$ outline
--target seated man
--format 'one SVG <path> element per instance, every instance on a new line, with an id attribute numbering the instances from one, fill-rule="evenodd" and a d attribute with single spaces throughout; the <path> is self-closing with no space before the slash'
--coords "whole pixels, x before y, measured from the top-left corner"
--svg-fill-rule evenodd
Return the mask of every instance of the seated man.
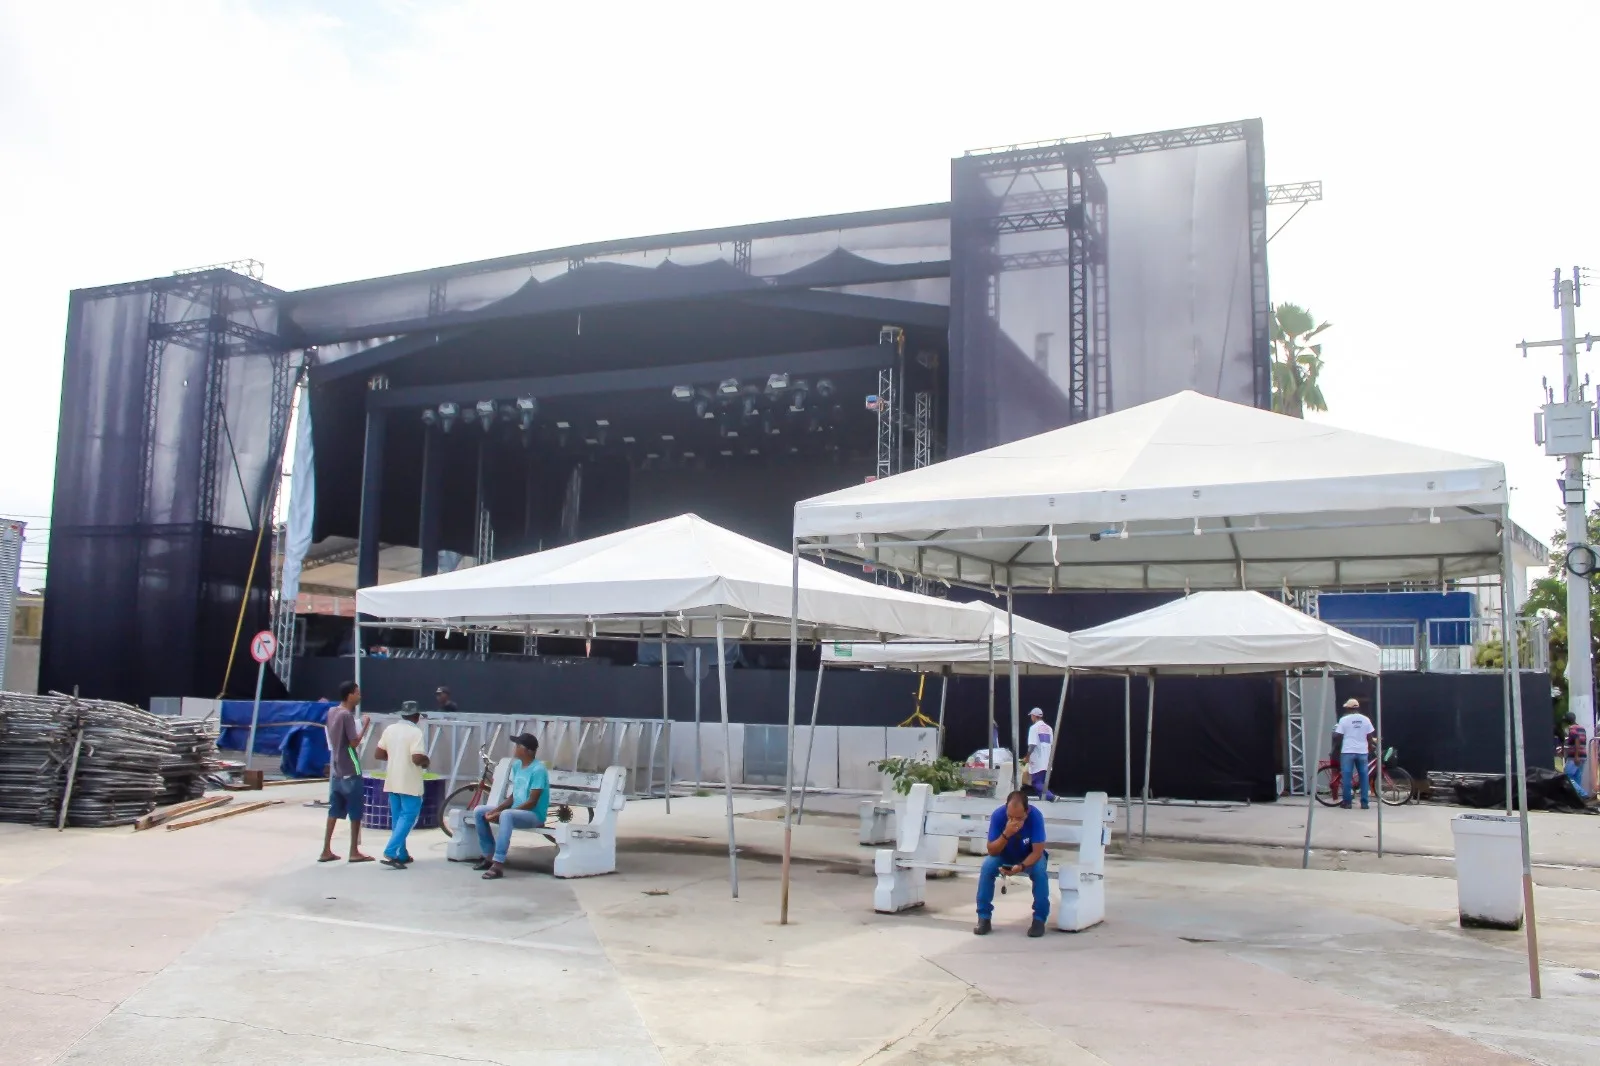
<path id="1" fill-rule="evenodd" d="M 1027 936 L 1038 937 L 1043 935 L 1050 907 L 1047 853 L 1044 848 L 1046 832 L 1042 814 L 1030 805 L 1026 793 L 1019 790 L 1009 794 L 1005 805 L 992 812 L 988 835 L 988 856 L 982 864 L 976 901 L 978 920 L 974 932 L 977 936 L 990 934 L 995 882 L 998 875 L 1025 874 L 1032 881 L 1033 919 Z"/>
<path id="2" fill-rule="evenodd" d="M 477 807 L 473 814 L 483 857 L 476 866 L 486 880 L 498 879 L 504 876 L 504 864 L 514 829 L 544 827 L 549 805 L 549 778 L 546 766 L 536 759 L 538 740 L 531 733 L 513 736 L 514 758 L 507 797 L 498 805 Z"/>

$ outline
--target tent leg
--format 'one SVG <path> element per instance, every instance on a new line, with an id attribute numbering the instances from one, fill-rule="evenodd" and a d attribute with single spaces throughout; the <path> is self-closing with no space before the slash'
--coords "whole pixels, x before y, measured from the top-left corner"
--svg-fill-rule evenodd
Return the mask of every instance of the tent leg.
<path id="1" fill-rule="evenodd" d="M 1514 774 L 1514 739 L 1510 712 L 1512 675 L 1509 670 L 1509 661 L 1505 653 L 1504 628 L 1504 615 L 1502 615 L 1502 632 L 1503 640 L 1502 657 L 1503 661 L 1502 668 L 1503 706 L 1506 710 L 1504 716 L 1505 736 L 1504 740 L 1505 760 L 1505 813 L 1509 818 L 1514 812 L 1514 791 L 1511 784 Z M 1502 586 L 1502 599 L 1505 590 Z"/>
<path id="2" fill-rule="evenodd" d="M 671 807 L 672 775 L 671 750 L 671 725 L 669 711 L 669 681 L 668 648 L 665 625 L 661 641 L 662 673 L 662 728 L 664 735 L 666 764 L 665 764 L 663 793 L 666 813 L 670 815 Z M 652 766 L 647 772 L 653 772 L 653 757 Z"/>
<path id="3" fill-rule="evenodd" d="M 1131 674 L 1124 674 L 1125 700 L 1125 790 L 1125 839 L 1131 840 L 1132 827 L 1131 782 Z"/>
<path id="4" fill-rule="evenodd" d="M 994 771 L 995 789 L 999 793 L 999 780 L 996 765 L 995 698 L 994 645 L 991 637 L 988 648 L 988 710 L 986 744 L 988 748 L 986 761 L 990 770 Z"/>
<path id="5" fill-rule="evenodd" d="M 809 770 L 812 760 L 820 699 L 820 693 L 825 667 L 825 663 L 819 662 L 813 705 L 810 721 L 807 750 L 804 770 L 800 784 L 801 791 L 796 820 L 802 823 L 809 777 Z"/>
<path id="6" fill-rule="evenodd" d="M 1377 854 L 1380 859 L 1384 857 L 1383 814 L 1384 805 L 1382 790 L 1384 767 L 1383 761 L 1384 755 L 1382 717 L 1382 677 L 1381 670 L 1376 679 L 1375 714 L 1375 732 L 1378 754 L 1378 769 L 1375 781 L 1370 783 L 1375 794 L 1377 818 Z"/>
<path id="7" fill-rule="evenodd" d="M 1502 515 L 1501 575 L 1502 589 L 1501 599 L 1503 656 L 1510 678 L 1511 703 L 1508 708 L 1514 742 L 1518 811 L 1520 820 L 1526 936 L 1531 998 L 1543 998 L 1531 866 L 1526 767 L 1520 679 L 1519 647 L 1515 627 L 1516 618 L 1510 602 L 1515 594 L 1511 548 L 1509 508 Z"/>
<path id="8" fill-rule="evenodd" d="M 1013 753 L 1013 790 L 1021 788 L 1021 763 L 1024 745 L 1020 729 L 1020 686 L 1015 657 L 1013 594 L 1009 584 L 1008 571 L 1007 604 L 1009 683 L 1011 710 L 1011 733 Z"/>
<path id="9" fill-rule="evenodd" d="M 731 764 L 731 730 L 728 711 L 724 638 L 724 621 L 720 613 L 717 618 L 716 637 L 718 657 L 719 698 L 722 724 L 724 731 L 724 766 L 726 809 L 726 820 L 730 867 L 730 889 L 733 898 L 738 898 L 738 879 Z"/>
<path id="10" fill-rule="evenodd" d="M 1060 741 L 1062 724 L 1070 677 L 1070 672 L 1064 672 L 1062 686 L 1058 701 L 1058 707 L 1055 719 L 1055 724 L 1051 739 L 1050 757 L 1048 762 L 1045 783 L 1045 793 L 1050 795 L 1050 780 L 1052 776 L 1057 753 L 1061 745 Z"/>
<path id="11" fill-rule="evenodd" d="M 784 832 L 780 893 L 780 925 L 787 925 L 792 850 L 793 800 L 793 744 L 796 720 L 797 684 L 799 553 L 798 540 L 791 540 L 791 610 L 789 631 L 788 709 L 785 753 Z M 816 702 L 814 698 L 812 722 L 814 726 L 808 739 L 814 739 Z M 816 695 L 820 697 L 821 667 L 820 661 Z M 810 746 L 808 741 L 807 769 L 809 775 Z M 730 835 L 731 831 L 731 810 L 730 806 Z M 802 804 L 804 794 L 802 781 Z"/>
<path id="12" fill-rule="evenodd" d="M 1148 840 L 1148 813 L 1150 794 L 1151 746 L 1153 731 L 1153 716 L 1155 697 L 1155 676 L 1153 672 L 1148 675 L 1147 733 L 1146 738 L 1142 800 L 1141 843 Z"/>
<path id="13" fill-rule="evenodd" d="M 941 668 L 941 688 L 937 727 L 938 756 L 942 756 L 944 752 L 945 730 L 945 714 L 948 689 L 949 675 L 947 668 Z"/>
<path id="14" fill-rule="evenodd" d="M 694 764 L 696 791 L 700 790 L 703 782 L 701 725 L 702 721 L 701 703 L 702 687 L 702 650 L 697 645 L 694 650 L 694 739 L 695 743 Z"/>
<path id="15" fill-rule="evenodd" d="M 1313 733 L 1302 726 L 1302 772 L 1306 785 L 1307 812 L 1302 857 L 1302 869 L 1309 869 L 1314 816 L 1317 805 L 1314 748 L 1311 739 Z M 1319 695 L 1316 714 L 1312 718 L 1318 736 L 1317 747 L 1324 743 L 1325 723 L 1322 711 L 1322 701 Z M 1328 669 L 1324 667 L 1322 673 L 1323 684 L 1319 689 L 1319 693 L 1326 693 L 1328 680 Z M 1306 720 L 1304 700 L 1302 696 L 1302 722 Z"/>
<path id="16" fill-rule="evenodd" d="M 362 626 L 358 614 L 354 626 L 354 656 L 353 679 L 359 690 L 362 678 L 361 659 Z M 358 700 L 357 711 L 361 709 L 361 702 Z"/>

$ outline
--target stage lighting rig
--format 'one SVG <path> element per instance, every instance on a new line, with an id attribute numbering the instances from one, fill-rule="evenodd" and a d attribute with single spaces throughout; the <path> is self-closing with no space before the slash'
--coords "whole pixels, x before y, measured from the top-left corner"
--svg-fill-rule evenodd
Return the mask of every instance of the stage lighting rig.
<path id="1" fill-rule="evenodd" d="M 818 398 L 825 403 L 832 398 L 835 392 L 835 386 L 831 380 L 825 378 L 818 381 L 816 389 Z"/>
<path id="2" fill-rule="evenodd" d="M 786 373 L 774 373 L 769 376 L 767 383 L 767 391 L 774 393 L 780 392 L 789 388 L 789 375 Z"/>
<path id="3" fill-rule="evenodd" d="M 674 400 L 686 402 L 694 398 L 697 390 L 693 387 L 689 385 L 679 385 L 672 387 L 671 394 Z"/>
<path id="4" fill-rule="evenodd" d="M 788 409 L 791 413 L 799 413 L 804 412 L 809 391 L 808 383 L 803 380 L 796 380 L 790 395 L 790 403 Z"/>
<path id="5" fill-rule="evenodd" d="M 719 394 L 726 397 L 732 397 L 737 395 L 740 390 L 740 382 L 735 378 L 729 378 L 724 380 L 719 384 L 718 389 Z"/>
<path id="6" fill-rule="evenodd" d="M 421 419 L 424 425 L 430 428 L 437 424 L 438 420 L 438 412 L 433 408 L 426 408 L 421 413 Z"/>
<path id="7" fill-rule="evenodd" d="M 476 415 L 485 432 L 489 431 L 495 419 L 497 408 L 495 401 L 491 400 L 484 400 L 476 403 L 475 408 Z"/>
<path id="8" fill-rule="evenodd" d="M 437 408 L 441 426 L 444 432 L 448 433 L 460 415 L 459 405 L 453 402 L 442 402 Z"/>

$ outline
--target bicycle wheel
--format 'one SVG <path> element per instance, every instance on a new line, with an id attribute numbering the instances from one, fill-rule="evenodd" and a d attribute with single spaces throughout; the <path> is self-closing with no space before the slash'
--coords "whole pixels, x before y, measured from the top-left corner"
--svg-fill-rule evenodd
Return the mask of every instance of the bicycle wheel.
<path id="1" fill-rule="evenodd" d="M 1408 772 L 1398 767 L 1385 767 L 1382 772 L 1382 783 L 1379 791 L 1381 800 L 1385 803 L 1394 806 L 1404 805 L 1412 800 L 1412 779 Z"/>
<path id="2" fill-rule="evenodd" d="M 1339 802 L 1339 794 L 1340 782 L 1337 771 L 1332 766 L 1324 765 L 1318 769 L 1315 779 L 1315 797 L 1317 801 L 1325 806 L 1336 806 Z"/>
<path id="3" fill-rule="evenodd" d="M 469 811 L 479 802 L 478 798 L 482 790 L 482 783 L 471 783 L 457 788 L 446 797 L 440 812 L 440 827 L 447 837 L 453 835 L 450 827 L 449 814 L 454 808 Z"/>

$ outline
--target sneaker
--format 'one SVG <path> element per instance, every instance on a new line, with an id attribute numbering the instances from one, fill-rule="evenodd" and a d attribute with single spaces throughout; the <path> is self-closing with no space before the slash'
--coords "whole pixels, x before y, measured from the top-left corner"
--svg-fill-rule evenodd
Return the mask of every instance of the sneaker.
<path id="1" fill-rule="evenodd" d="M 973 931 L 975 935 L 983 936 L 989 934 L 992 930 L 992 923 L 990 918 L 980 918 L 977 923 Z"/>
<path id="2" fill-rule="evenodd" d="M 1339 806 L 1342 809 L 1348 810 L 1352 809 L 1352 805 L 1349 803 L 1340 803 Z"/>
<path id="3" fill-rule="evenodd" d="M 1370 808 L 1369 804 L 1364 803 L 1360 806 L 1362 810 L 1369 810 Z"/>
<path id="4" fill-rule="evenodd" d="M 1043 937 L 1045 930 L 1045 924 L 1043 920 L 1035 918 L 1030 925 L 1027 935 L 1031 938 Z"/>

